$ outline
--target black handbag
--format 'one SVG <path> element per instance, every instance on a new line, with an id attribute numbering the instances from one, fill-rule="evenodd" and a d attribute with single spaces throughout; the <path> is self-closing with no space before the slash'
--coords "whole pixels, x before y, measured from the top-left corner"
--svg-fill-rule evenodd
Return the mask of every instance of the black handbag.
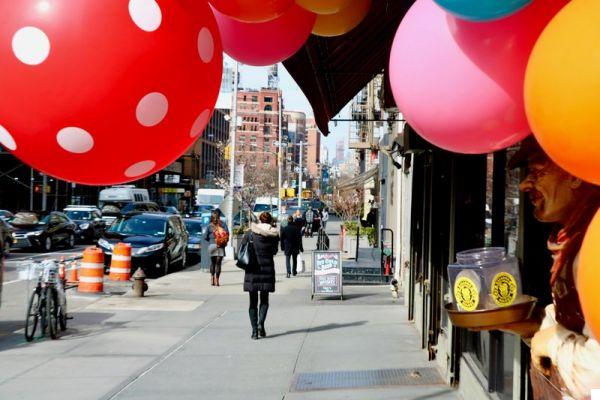
<path id="1" fill-rule="evenodd" d="M 246 241 L 244 241 L 238 250 L 236 266 L 243 270 L 248 270 L 252 268 L 256 263 L 256 256 L 254 248 L 253 239 L 253 234 L 254 233 L 250 232 Z"/>

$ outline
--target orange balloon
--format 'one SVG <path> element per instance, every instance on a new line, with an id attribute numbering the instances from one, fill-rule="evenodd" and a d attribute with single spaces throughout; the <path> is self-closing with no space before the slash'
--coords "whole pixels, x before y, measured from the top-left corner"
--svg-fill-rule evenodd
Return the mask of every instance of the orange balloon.
<path id="1" fill-rule="evenodd" d="M 306 9 L 317 14 L 328 15 L 337 13 L 350 4 L 351 0 L 296 0 L 297 4 Z"/>
<path id="2" fill-rule="evenodd" d="M 209 0 L 209 3 L 221 13 L 239 21 L 251 23 L 258 23 L 270 21 L 282 15 L 294 5 L 294 0 Z"/>
<path id="3" fill-rule="evenodd" d="M 591 329 L 596 339 L 600 339 L 600 236 L 600 211 L 597 213 L 589 226 L 579 254 L 579 260 L 577 276 L 577 288 L 581 304 L 586 322 Z"/>
<path id="4" fill-rule="evenodd" d="M 350 31 L 354 28 L 359 25 L 368 13 L 371 7 L 371 0 L 353 0 L 344 8 L 337 13 L 329 15 L 318 15 L 312 33 L 319 36 L 329 37 L 340 36 Z"/>
<path id="5" fill-rule="evenodd" d="M 600 45 L 600 0 L 573 0 L 562 9 L 547 26 L 535 46 L 528 64 L 524 88 L 526 111 L 530 126 L 538 141 L 550 157 L 560 166 L 575 176 L 595 184 L 600 184 Z"/>

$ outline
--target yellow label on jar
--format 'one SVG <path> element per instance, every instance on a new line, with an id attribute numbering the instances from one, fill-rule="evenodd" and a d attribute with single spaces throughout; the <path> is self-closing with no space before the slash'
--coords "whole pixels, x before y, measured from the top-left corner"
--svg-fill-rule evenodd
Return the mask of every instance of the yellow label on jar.
<path id="1" fill-rule="evenodd" d="M 463 310 L 468 311 L 474 311 L 477 307 L 479 303 L 479 292 L 477 287 L 471 279 L 463 277 L 459 277 L 455 282 L 454 289 L 454 293 L 455 299 L 457 303 Z"/>
<path id="2" fill-rule="evenodd" d="M 491 296 L 495 304 L 501 307 L 504 307 L 512 305 L 516 298 L 517 294 L 517 283 L 514 277 L 510 274 L 506 272 L 501 272 L 496 274 L 492 281 L 491 290 Z"/>

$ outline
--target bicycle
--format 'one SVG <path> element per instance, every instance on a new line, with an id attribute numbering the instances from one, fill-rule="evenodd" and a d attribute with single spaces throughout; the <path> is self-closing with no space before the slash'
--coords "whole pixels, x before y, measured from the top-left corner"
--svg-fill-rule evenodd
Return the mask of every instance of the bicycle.
<path id="1" fill-rule="evenodd" d="M 32 292 L 29 300 L 25 323 L 25 338 L 29 343 L 33 340 L 39 321 L 42 334 L 43 337 L 48 329 L 51 339 L 58 339 L 58 327 L 63 331 L 67 329 L 66 299 L 63 282 L 59 277 L 59 268 L 54 260 L 40 262 L 33 262 L 33 268 L 42 270 L 38 277 L 36 285 Z"/>

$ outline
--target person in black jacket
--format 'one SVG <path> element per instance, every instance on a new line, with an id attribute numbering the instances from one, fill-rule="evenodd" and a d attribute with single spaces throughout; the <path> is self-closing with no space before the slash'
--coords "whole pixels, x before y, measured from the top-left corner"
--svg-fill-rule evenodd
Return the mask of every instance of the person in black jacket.
<path id="1" fill-rule="evenodd" d="M 252 240 L 254 251 L 256 256 L 257 264 L 246 269 L 245 274 L 243 287 L 244 291 L 249 292 L 250 301 L 249 308 L 249 315 L 252 328 L 251 339 L 258 339 L 259 335 L 264 338 L 266 334 L 264 326 L 269 306 L 269 293 L 275 291 L 275 267 L 273 257 L 278 252 L 279 234 L 277 228 L 272 226 L 273 220 L 271 214 L 267 212 L 263 212 L 259 217 L 260 223 L 250 225 L 250 231 L 244 237 L 242 241 L 242 247 L 247 240 Z M 258 302 L 260 294 L 260 309 L 258 309 Z"/>
<path id="2" fill-rule="evenodd" d="M 302 229 L 300 225 L 294 222 L 293 216 L 289 216 L 287 226 L 283 227 L 281 233 L 281 250 L 284 251 L 286 258 L 286 262 L 287 278 L 290 278 L 291 272 L 295 277 L 297 274 L 297 255 L 301 252 L 303 252 L 302 237 Z M 293 269 L 290 265 L 290 257 L 293 261 Z"/>

